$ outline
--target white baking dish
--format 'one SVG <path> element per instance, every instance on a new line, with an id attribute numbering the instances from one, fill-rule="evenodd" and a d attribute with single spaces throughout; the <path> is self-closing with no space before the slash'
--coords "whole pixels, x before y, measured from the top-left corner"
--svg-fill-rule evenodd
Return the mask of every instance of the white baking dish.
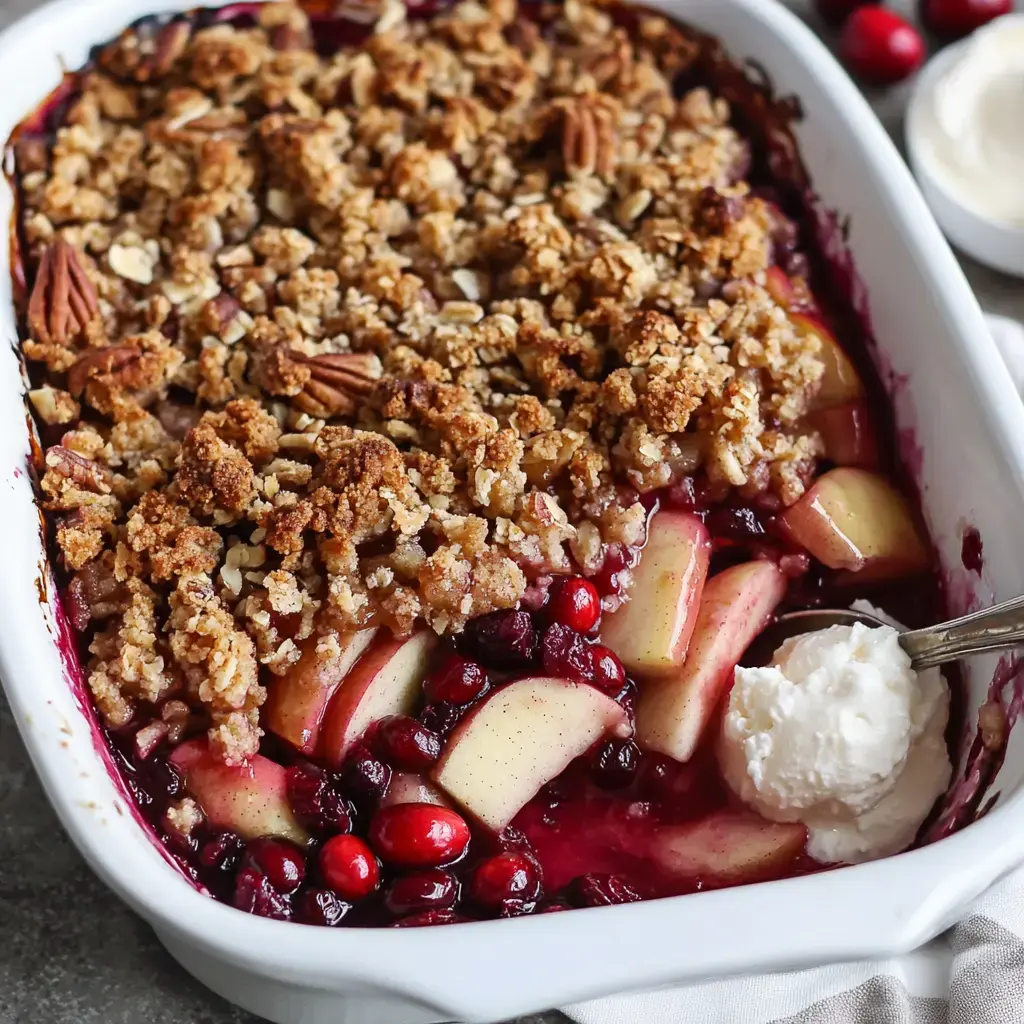
<path id="1" fill-rule="evenodd" d="M 173 870 L 133 817 L 104 764 L 89 714 L 72 692 L 73 672 L 58 652 L 59 625 L 36 591 L 41 571 L 52 596 L 26 464 L 28 446 L 18 359 L 7 345 L 0 356 L 0 470 L 5 561 L 0 586 L 0 668 L 15 715 L 50 798 L 75 842 L 102 879 L 148 921 L 184 967 L 225 997 L 277 1022 L 492 1020 L 613 993 L 735 973 L 802 967 L 829 960 L 882 956 L 916 947 L 950 924 L 983 889 L 1024 858 L 1024 749 L 1012 743 L 999 780 L 1006 796 L 988 816 L 941 843 L 884 861 L 809 877 L 653 902 L 512 920 L 419 930 L 330 931 L 245 916 L 196 892 Z M 851 217 L 850 245 L 866 287 L 870 312 L 931 527 L 950 580 L 954 605 L 1024 592 L 1024 411 L 1003 372 L 973 296 L 901 160 L 861 96 L 813 34 L 781 6 L 764 0 L 666 0 L 659 6 L 722 38 L 735 56 L 757 58 L 781 91 L 802 97 L 807 117 L 798 130 L 806 163 L 824 203 Z M 59 0 L 22 21 L 0 38 L 0 137 L 59 81 L 59 65 L 79 66 L 91 45 L 157 5 L 186 6 L 161 0 Z M 967 522 L 981 530 L 986 560 L 983 584 L 960 567 L 961 532 Z M 0 317 L 8 343 L 16 339 L 6 264 L 0 267 Z M 993 661 L 977 662 L 971 675 L 970 720 L 992 676 Z M 2 189 L 0 220 L 9 220 L 11 196 Z"/>

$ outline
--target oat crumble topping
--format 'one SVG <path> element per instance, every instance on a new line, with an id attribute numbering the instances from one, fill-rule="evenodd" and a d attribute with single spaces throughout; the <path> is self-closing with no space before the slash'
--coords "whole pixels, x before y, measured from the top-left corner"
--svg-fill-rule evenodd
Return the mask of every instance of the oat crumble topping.
<path id="1" fill-rule="evenodd" d="M 599 568 L 609 546 L 642 543 L 646 516 L 639 498 L 703 467 L 710 483 L 747 497 L 770 491 L 787 506 L 802 494 L 822 447 L 803 419 L 823 373 L 816 335 L 795 325 L 763 286 L 779 214 L 745 183 L 749 146 L 731 125 L 728 104 L 699 87 L 676 98 L 671 82 L 696 57 L 693 41 L 663 18 L 641 14 L 634 31 L 615 25 L 608 11 L 573 0 L 526 17 L 512 0 L 465 1 L 426 20 L 408 20 L 402 4 L 386 2 L 366 43 L 323 58 L 313 51 L 306 14 L 291 4 L 264 4 L 252 29 L 172 21 L 157 33 L 128 30 L 88 69 L 50 153 L 26 138 L 16 146 L 34 286 L 23 353 L 49 375 L 29 398 L 50 439 L 41 486 L 71 581 L 68 603 L 78 628 L 94 627 L 88 680 L 107 724 L 125 725 L 142 704 L 157 704 L 160 739 L 201 716 L 215 751 L 231 764 L 257 751 L 266 681 L 289 670 L 315 636 L 379 623 L 406 634 L 421 620 L 440 633 L 459 632 L 471 617 L 515 606 L 538 578 Z M 182 833 L 196 823 L 187 803 L 173 812 Z"/>

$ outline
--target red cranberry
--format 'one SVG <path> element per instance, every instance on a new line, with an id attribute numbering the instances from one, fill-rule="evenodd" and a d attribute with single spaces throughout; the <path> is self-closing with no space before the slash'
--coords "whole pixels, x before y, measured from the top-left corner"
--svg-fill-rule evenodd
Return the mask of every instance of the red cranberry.
<path id="1" fill-rule="evenodd" d="M 546 629 L 542 642 L 542 663 L 545 674 L 580 683 L 590 683 L 594 678 L 594 662 L 593 647 L 577 632 L 557 622 L 552 624 Z"/>
<path id="2" fill-rule="evenodd" d="M 722 538 L 741 543 L 766 536 L 766 528 L 755 510 L 747 506 L 732 507 L 718 506 L 708 512 L 705 522 L 712 537 Z"/>
<path id="3" fill-rule="evenodd" d="M 631 741 L 610 740 L 606 742 L 598 749 L 593 761 L 593 769 L 595 782 L 604 789 L 617 789 L 629 785 L 636 775 L 639 766 L 640 752 L 636 744 Z"/>
<path id="4" fill-rule="evenodd" d="M 459 895 L 459 886 L 455 877 L 447 871 L 435 868 L 398 878 L 392 884 L 385 898 L 385 905 L 393 914 L 400 915 L 423 912 L 434 909 L 448 909 L 456 903 Z"/>
<path id="5" fill-rule="evenodd" d="M 379 760 L 365 747 L 361 746 L 352 751 L 342 768 L 342 779 L 347 792 L 360 806 L 370 808 L 375 807 L 386 793 L 391 779 L 391 768 Z"/>
<path id="6" fill-rule="evenodd" d="M 997 17 L 1011 12 L 1014 8 L 1014 0 L 921 0 L 920 7 L 921 18 L 926 28 L 944 40 L 956 39 L 966 35 Z"/>
<path id="7" fill-rule="evenodd" d="M 622 690 L 626 680 L 625 670 L 620 660 L 611 649 L 604 645 L 595 645 L 592 649 L 593 666 L 594 668 L 593 683 L 597 688 L 610 695 L 614 696 Z"/>
<path id="8" fill-rule="evenodd" d="M 534 859 L 520 851 L 508 851 L 483 861 L 474 872 L 471 883 L 472 899 L 482 906 L 494 909 L 501 908 L 507 901 L 532 902 L 539 897 L 541 889 L 539 869 Z"/>
<path id="9" fill-rule="evenodd" d="M 420 721 L 429 729 L 441 737 L 445 737 L 461 719 L 467 708 L 463 705 L 457 705 L 445 702 L 438 702 L 427 705 L 420 714 Z"/>
<path id="10" fill-rule="evenodd" d="M 640 901 L 641 897 L 635 890 L 620 878 L 609 874 L 588 874 L 579 877 L 571 883 L 568 894 L 574 905 L 586 907 L 602 906 Z"/>
<path id="11" fill-rule="evenodd" d="M 686 511 L 695 511 L 698 503 L 695 482 L 692 477 L 686 476 L 670 487 L 666 495 L 666 503 L 669 507 Z"/>
<path id="12" fill-rule="evenodd" d="M 204 867 L 228 874 L 233 875 L 239 863 L 245 848 L 245 844 L 237 834 L 227 831 L 222 831 L 211 834 L 199 848 L 198 855 L 199 863 Z"/>
<path id="13" fill-rule="evenodd" d="M 356 836 L 344 835 L 330 838 L 321 849 L 318 862 L 320 873 L 327 885 L 345 899 L 355 901 L 366 897 L 376 889 L 380 880 L 380 870 L 375 856 L 365 841 Z"/>
<path id="14" fill-rule="evenodd" d="M 312 764 L 303 762 L 289 767 L 286 773 L 286 791 L 289 804 L 298 819 L 310 828 L 335 833 L 345 833 L 351 830 L 351 817 L 349 805 L 332 778 L 322 769 Z"/>
<path id="15" fill-rule="evenodd" d="M 397 804 L 380 810 L 371 821 L 369 835 L 371 844 L 385 861 L 399 865 L 415 867 L 436 867 L 455 861 L 465 853 L 470 841 L 469 827 L 463 818 L 453 810 L 430 804 Z"/>
<path id="16" fill-rule="evenodd" d="M 414 927 L 451 924 L 471 920 L 449 909 L 440 909 L 412 915 L 395 922 L 394 927 Z"/>
<path id="17" fill-rule="evenodd" d="M 629 577 L 629 570 L 632 566 L 628 551 L 619 544 L 609 548 L 601 567 L 593 578 L 593 582 L 602 595 L 618 595 L 623 589 Z"/>
<path id="18" fill-rule="evenodd" d="M 312 925 L 331 927 L 339 925 L 345 916 L 352 908 L 351 904 L 341 899 L 338 894 L 329 889 L 314 888 L 305 890 L 297 896 L 296 919 L 301 922 Z"/>
<path id="19" fill-rule="evenodd" d="M 475 619 L 467 629 L 468 637 L 478 655 L 485 663 L 501 667 L 513 667 L 520 666 L 532 660 L 535 654 L 537 640 L 531 617 L 528 612 L 519 610 L 493 613 Z"/>
<path id="20" fill-rule="evenodd" d="M 855 9 L 867 3 L 871 0 L 815 0 L 815 7 L 822 18 L 830 24 L 840 26 Z"/>
<path id="21" fill-rule="evenodd" d="M 556 585 L 548 607 L 548 612 L 552 621 L 581 633 L 587 633 L 596 625 L 600 612 L 600 597 L 596 587 L 589 580 L 574 576 Z"/>
<path id="22" fill-rule="evenodd" d="M 424 682 L 424 690 L 429 700 L 437 702 L 446 702 L 457 705 L 470 703 L 486 691 L 488 684 L 487 676 L 482 666 L 453 651 L 448 654 L 442 663 Z"/>
<path id="23" fill-rule="evenodd" d="M 238 909 L 258 916 L 287 921 L 291 916 L 291 907 L 286 896 L 276 890 L 265 875 L 255 867 L 243 866 L 236 877 L 233 904 Z"/>
<path id="24" fill-rule="evenodd" d="M 245 848 L 244 864 L 261 872 L 268 880 L 275 890 L 284 894 L 290 894 L 300 886 L 305 876 L 305 857 L 299 848 L 286 840 L 274 838 L 259 838 L 249 842 Z"/>
<path id="25" fill-rule="evenodd" d="M 853 73 L 867 82 L 878 85 L 892 84 L 908 76 L 922 64 L 925 56 L 925 47 L 919 32 L 899 15 L 878 5 L 870 5 L 856 9 L 845 24 L 840 41 L 840 53 L 843 60 Z"/>
<path id="26" fill-rule="evenodd" d="M 394 768 L 411 772 L 424 772 L 434 765 L 440 756 L 441 744 L 439 736 L 414 718 L 403 715 L 392 715 L 381 719 L 377 725 L 375 742 L 383 757 Z"/>

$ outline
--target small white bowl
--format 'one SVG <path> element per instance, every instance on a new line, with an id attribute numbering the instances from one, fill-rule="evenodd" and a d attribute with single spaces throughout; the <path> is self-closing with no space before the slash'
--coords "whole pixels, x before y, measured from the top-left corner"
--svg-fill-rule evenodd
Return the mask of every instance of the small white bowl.
<path id="1" fill-rule="evenodd" d="M 994 221 L 973 210 L 945 185 L 927 146 L 922 143 L 924 106 L 936 83 L 961 54 L 970 41 L 969 37 L 942 50 L 927 63 L 915 83 L 908 107 L 905 126 L 905 138 L 909 162 L 933 214 L 946 235 L 959 248 L 982 263 L 1008 274 L 1024 277 L 1024 228 Z M 1024 13 L 1003 17 L 1024 19 Z M 1024 181 L 1024 167 L 1020 178 Z"/>

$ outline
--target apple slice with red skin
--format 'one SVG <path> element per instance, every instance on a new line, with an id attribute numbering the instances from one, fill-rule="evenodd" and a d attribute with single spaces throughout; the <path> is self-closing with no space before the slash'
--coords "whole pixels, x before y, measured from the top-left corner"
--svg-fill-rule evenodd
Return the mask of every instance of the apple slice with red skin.
<path id="1" fill-rule="evenodd" d="M 331 637 L 322 635 L 311 637 L 307 642 L 300 658 L 285 675 L 271 682 L 262 718 L 265 727 L 306 755 L 311 756 L 316 751 L 319 732 L 326 708 L 334 694 L 353 666 L 370 645 L 377 631 L 372 628 L 344 634 L 333 634 L 337 644 L 324 644 Z M 331 651 L 325 658 L 324 650 Z"/>
<path id="2" fill-rule="evenodd" d="M 806 844 L 807 832 L 804 825 L 796 823 L 774 823 L 750 814 L 722 811 L 690 823 L 657 827 L 650 842 L 649 855 L 663 871 L 680 879 L 701 879 L 705 884 L 732 885 L 761 880 L 781 874 L 800 856 Z"/>
<path id="3" fill-rule="evenodd" d="M 197 738 L 182 743 L 170 754 L 170 760 L 183 774 L 187 791 L 201 806 L 209 823 L 218 828 L 233 831 L 246 840 L 275 835 L 304 846 L 311 838 L 293 815 L 286 794 L 286 768 L 260 755 L 255 755 L 244 765 L 228 765 L 211 755 L 205 739 Z"/>
<path id="4" fill-rule="evenodd" d="M 877 469 L 880 464 L 878 442 L 866 401 L 853 401 L 815 411 L 808 418 L 808 424 L 821 434 L 825 447 L 825 456 L 838 466 L 854 466 L 871 470 Z"/>
<path id="5" fill-rule="evenodd" d="M 642 684 L 636 708 L 636 741 L 643 749 L 660 753 L 684 762 L 691 757 L 725 693 L 731 685 L 735 667 L 746 649 L 768 622 L 775 608 L 786 592 L 787 580 L 777 565 L 768 561 L 754 561 L 731 567 L 711 578 L 705 586 L 685 664 L 674 677 L 648 681 Z"/>
<path id="6" fill-rule="evenodd" d="M 929 554 L 902 496 L 885 480 L 876 474 L 854 467 L 841 467 L 822 475 L 801 498 L 776 520 L 790 538 L 827 566 L 856 573 L 860 580 L 879 580 L 909 575 L 926 570 L 930 563 Z"/>
<path id="7" fill-rule="evenodd" d="M 647 540 L 629 592 L 629 600 L 618 610 L 605 616 L 601 629 L 601 641 L 613 650 L 629 671 L 641 676 L 656 676 L 674 672 L 682 665 L 694 626 L 697 608 L 708 569 L 711 547 L 708 531 L 700 519 L 688 512 L 662 511 L 655 514 L 650 523 Z"/>
<path id="8" fill-rule="evenodd" d="M 432 774 L 433 780 L 460 805 L 493 831 L 501 831 L 538 791 L 607 733 L 626 739 L 631 731 L 626 712 L 614 700 L 589 685 L 548 677 L 526 677 L 497 689 L 456 726 Z"/>
<path id="9" fill-rule="evenodd" d="M 444 793 L 424 776 L 415 773 L 395 772 L 392 777 L 386 793 L 381 802 L 382 807 L 408 803 L 419 803 L 450 807 L 451 803 Z"/>
<path id="10" fill-rule="evenodd" d="M 812 402 L 812 409 L 818 409 L 862 399 L 864 395 L 864 388 L 859 375 L 852 362 L 833 334 L 818 317 L 805 313 L 789 312 L 790 319 L 797 330 L 815 335 L 821 343 L 819 358 L 824 362 L 824 370 L 819 389 Z"/>
<path id="11" fill-rule="evenodd" d="M 349 751 L 360 739 L 370 725 L 386 716 L 412 713 L 422 692 L 422 683 L 427 674 L 429 660 L 438 640 L 433 632 L 424 630 L 402 640 L 389 635 L 379 639 L 351 670 L 338 688 L 327 709 L 320 732 L 320 754 L 331 767 L 339 767 Z"/>

